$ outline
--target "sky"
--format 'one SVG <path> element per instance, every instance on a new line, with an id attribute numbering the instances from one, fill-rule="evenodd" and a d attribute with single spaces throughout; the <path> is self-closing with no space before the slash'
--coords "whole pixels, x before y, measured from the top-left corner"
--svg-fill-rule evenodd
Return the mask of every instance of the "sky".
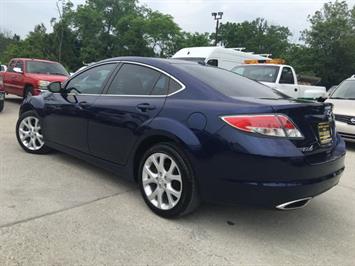
<path id="1" fill-rule="evenodd" d="M 173 16 L 176 22 L 183 30 L 191 32 L 213 32 L 215 29 L 215 22 L 210 13 L 220 11 L 224 12 L 222 23 L 227 21 L 240 22 L 247 20 L 250 21 L 258 17 L 262 17 L 268 20 L 272 24 L 286 26 L 290 29 L 293 35 L 290 41 L 297 42 L 300 36 L 300 31 L 309 27 L 307 16 L 320 9 L 327 0 L 222 0 L 140 0 L 140 4 L 144 4 L 151 8 Z M 58 16 L 56 8 L 56 0 L 0 0 L 0 30 L 6 30 L 24 37 L 29 31 L 33 30 L 34 26 L 43 22 L 50 31 L 50 18 Z M 75 4 L 80 4 L 86 2 L 83 0 L 71 0 Z M 351 7 L 355 5 L 355 0 L 346 0 Z"/>

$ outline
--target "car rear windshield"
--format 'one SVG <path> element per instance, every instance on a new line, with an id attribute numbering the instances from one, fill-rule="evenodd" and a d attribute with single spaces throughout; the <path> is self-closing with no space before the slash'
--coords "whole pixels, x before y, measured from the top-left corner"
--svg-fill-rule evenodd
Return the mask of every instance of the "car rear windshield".
<path id="1" fill-rule="evenodd" d="M 249 79 L 241 76 L 233 72 L 214 67 L 198 65 L 189 65 L 175 65 L 184 70 L 206 84 L 219 91 L 227 96 L 234 97 L 243 97 L 266 98 L 278 99 L 287 97 L 285 95 L 271 88 Z"/>
<path id="2" fill-rule="evenodd" d="M 68 73 L 62 65 L 58 63 L 45 62 L 35 61 L 28 61 L 27 64 L 27 73 L 40 74 L 57 75 L 66 76 L 70 75 Z"/>
<path id="3" fill-rule="evenodd" d="M 257 81 L 274 83 L 275 81 L 276 83 L 277 76 L 279 72 L 279 66 L 248 65 L 246 66 L 238 66 L 232 69 L 232 71 L 238 74 L 243 76 Z"/>
<path id="4" fill-rule="evenodd" d="M 331 98 L 336 99 L 348 99 L 355 100 L 355 81 L 347 80 L 343 82 L 335 89 L 335 90 L 331 96 Z"/>

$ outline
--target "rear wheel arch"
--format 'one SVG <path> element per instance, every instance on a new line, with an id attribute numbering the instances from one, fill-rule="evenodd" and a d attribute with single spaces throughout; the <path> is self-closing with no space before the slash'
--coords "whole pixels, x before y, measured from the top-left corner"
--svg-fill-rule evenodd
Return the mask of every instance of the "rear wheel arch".
<path id="1" fill-rule="evenodd" d="M 173 148 L 177 148 L 180 153 L 183 153 L 184 157 L 189 161 L 189 164 L 191 164 L 190 159 L 185 150 L 189 150 L 189 143 L 184 142 L 184 140 L 168 132 L 159 132 L 159 133 L 152 135 L 146 137 L 139 142 L 136 147 L 133 154 L 132 159 L 132 163 L 131 167 L 134 181 L 137 181 L 139 164 L 146 151 L 155 145 L 164 143 L 168 145 L 170 144 Z M 191 167 L 192 172 L 194 167 Z"/>
<path id="2" fill-rule="evenodd" d="M 147 137 L 138 144 L 133 156 L 133 163 L 132 165 L 133 169 L 132 169 L 134 179 L 137 183 L 138 177 L 138 170 L 140 162 L 146 151 L 155 145 L 160 143 L 164 143 L 168 144 L 170 143 L 174 145 L 180 146 L 180 145 L 176 139 L 170 136 L 162 135 L 153 135 L 148 137 Z"/>

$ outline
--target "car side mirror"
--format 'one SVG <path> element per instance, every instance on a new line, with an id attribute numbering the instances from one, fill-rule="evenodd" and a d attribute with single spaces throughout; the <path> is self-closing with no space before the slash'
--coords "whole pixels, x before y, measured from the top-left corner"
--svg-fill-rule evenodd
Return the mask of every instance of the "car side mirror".
<path id="1" fill-rule="evenodd" d="M 15 72 L 21 74 L 23 73 L 22 69 L 18 67 L 14 67 L 13 70 Z"/>
<path id="2" fill-rule="evenodd" d="M 321 96 L 316 99 L 318 102 L 324 102 L 329 98 L 326 96 Z"/>
<path id="3" fill-rule="evenodd" d="M 48 85 L 48 90 L 53 93 L 60 93 L 62 90 L 61 82 L 55 81 L 57 82 L 53 82 Z"/>

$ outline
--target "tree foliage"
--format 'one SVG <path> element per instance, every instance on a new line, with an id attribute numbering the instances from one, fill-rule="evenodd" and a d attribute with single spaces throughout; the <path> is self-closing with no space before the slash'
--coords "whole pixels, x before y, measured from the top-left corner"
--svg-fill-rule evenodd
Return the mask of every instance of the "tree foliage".
<path id="1" fill-rule="evenodd" d="M 131 55 L 144 56 L 155 56 L 166 57 L 171 56 L 176 36 L 182 34 L 180 29 L 171 16 L 138 5 L 136 0 L 87 0 L 84 4 L 78 5 L 76 10 L 71 2 L 65 3 L 60 19 L 51 19 L 53 32 L 49 33 L 43 24 L 39 25 L 22 41 L 8 45 L 5 52 L 1 55 L 4 60 L 8 60 L 13 57 L 28 57 L 45 58 L 59 61 L 73 71 L 84 63 L 88 63 L 111 57 Z"/>
<path id="2" fill-rule="evenodd" d="M 241 23 L 234 23 L 228 22 L 224 24 L 221 24 L 218 39 L 227 47 L 243 47 L 250 51 L 257 53 L 269 53 L 276 57 L 278 57 L 284 54 L 289 45 L 288 39 L 291 35 L 290 30 L 286 27 L 274 25 L 270 25 L 267 21 L 261 18 L 258 18 L 250 22 L 246 21 Z M 211 38 L 215 39 L 215 34 L 212 34 Z"/>
<path id="3" fill-rule="evenodd" d="M 350 9 L 345 1 L 336 1 L 333 3 L 326 3 L 321 10 L 316 12 L 313 16 L 309 17 L 311 28 L 303 32 L 303 39 L 308 49 L 308 68 L 313 70 L 315 74 L 322 77 L 322 83 L 328 86 L 340 83 L 343 80 L 351 75 L 355 73 L 355 8 Z"/>
<path id="4" fill-rule="evenodd" d="M 0 30 L 0 63 L 5 64 L 7 63 L 6 59 L 4 57 L 5 51 L 11 46 L 9 45 L 15 44 L 20 41 L 20 37 L 19 36 L 8 31 L 2 30 Z"/>
<path id="5" fill-rule="evenodd" d="M 84 4 L 75 7 L 70 1 L 66 1 L 60 10 L 60 15 L 58 19 L 51 19 L 52 32 L 49 32 L 43 24 L 37 25 L 22 41 L 18 36 L 6 31 L 0 31 L 0 62 L 6 62 L 13 57 L 29 57 L 44 58 L 59 61 L 73 72 L 84 63 L 88 63 L 111 57 L 127 55 L 169 57 L 183 47 L 210 46 L 215 38 L 215 34 L 182 31 L 171 16 L 151 9 L 146 6 L 140 6 L 137 0 L 87 0 Z M 258 53 L 270 53 L 274 57 L 282 57 L 291 65 L 295 66 L 297 73 L 316 75 L 322 78 L 322 83 L 328 87 L 337 83 L 355 73 L 355 8 L 349 8 L 346 1 L 337 1 L 324 4 L 323 8 L 309 17 L 310 28 L 303 31 L 301 41 L 296 44 L 289 41 L 291 33 L 287 27 L 269 24 L 265 19 L 259 18 L 252 21 L 245 21 L 240 23 L 228 22 L 221 24 L 218 39 L 225 47 L 245 47 L 247 51 Z"/>

